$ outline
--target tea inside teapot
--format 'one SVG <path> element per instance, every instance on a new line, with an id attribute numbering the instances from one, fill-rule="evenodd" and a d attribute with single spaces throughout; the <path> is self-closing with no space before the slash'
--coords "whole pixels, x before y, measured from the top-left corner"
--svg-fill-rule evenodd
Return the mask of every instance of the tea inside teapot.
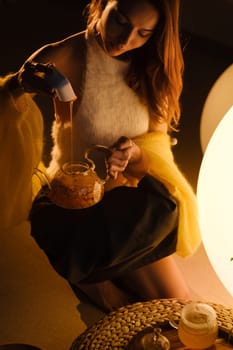
<path id="1" fill-rule="evenodd" d="M 50 183 L 50 189 L 49 196 L 52 201 L 57 205 L 65 208 L 72 209 L 77 209 L 86 208 L 91 206 L 97 203 L 102 199 L 104 192 L 104 180 L 100 179 L 94 170 L 90 168 L 88 164 L 84 163 L 71 163 L 65 163 L 57 173 Z"/>
<path id="2" fill-rule="evenodd" d="M 109 178 L 109 176 L 106 165 L 106 174 L 104 180 L 99 176 L 95 170 L 95 164 L 93 160 L 89 158 L 89 152 L 96 149 L 105 153 L 105 156 L 112 153 L 108 147 L 100 145 L 94 145 L 85 151 L 84 157 L 88 162 L 77 162 L 73 161 L 63 164 L 60 169 L 56 172 L 54 177 L 50 180 L 44 172 L 37 168 L 34 169 L 34 173 L 39 179 L 42 185 L 47 185 L 48 189 L 48 193 L 47 194 L 54 204 L 67 209 L 78 209 L 87 208 L 96 204 L 101 200 L 104 194 L 104 185 Z"/>

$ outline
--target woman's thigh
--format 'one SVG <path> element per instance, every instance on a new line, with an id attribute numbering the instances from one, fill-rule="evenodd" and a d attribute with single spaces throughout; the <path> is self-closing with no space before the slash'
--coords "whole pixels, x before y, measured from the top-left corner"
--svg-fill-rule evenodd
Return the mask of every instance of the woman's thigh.
<path id="1" fill-rule="evenodd" d="M 150 299 L 159 298 L 189 298 L 189 289 L 180 270 L 179 269 L 172 255 L 166 257 L 142 267 L 124 275 L 121 280 L 124 285 L 134 289 L 139 295 L 141 297 L 146 300 Z"/>

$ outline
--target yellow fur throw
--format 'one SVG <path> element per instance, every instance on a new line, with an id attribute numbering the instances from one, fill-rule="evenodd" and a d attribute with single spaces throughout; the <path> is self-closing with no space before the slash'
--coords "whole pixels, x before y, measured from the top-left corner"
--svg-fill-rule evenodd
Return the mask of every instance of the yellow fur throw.
<path id="1" fill-rule="evenodd" d="M 10 75 L 0 79 L 0 140 L 1 144 L 0 151 L 0 172 L 1 176 L 0 187 L 0 230 L 12 227 L 27 219 L 32 203 L 32 177 L 35 167 L 38 167 L 41 160 L 43 140 L 43 121 L 41 113 L 38 107 L 29 94 L 22 95 L 17 102 L 5 87 Z"/>
<path id="2" fill-rule="evenodd" d="M 178 201 L 179 211 L 178 240 L 176 250 L 177 254 L 183 257 L 190 255 L 197 249 L 201 241 L 201 234 L 199 224 L 198 211 L 196 197 L 192 188 L 175 163 L 171 149 L 170 137 L 167 135 L 160 132 L 152 132 L 139 137 L 134 140 L 142 149 L 144 157 L 143 165 L 139 166 L 147 170 L 147 172 L 162 182 L 176 199 Z M 134 169 L 139 171 L 141 169 Z"/>

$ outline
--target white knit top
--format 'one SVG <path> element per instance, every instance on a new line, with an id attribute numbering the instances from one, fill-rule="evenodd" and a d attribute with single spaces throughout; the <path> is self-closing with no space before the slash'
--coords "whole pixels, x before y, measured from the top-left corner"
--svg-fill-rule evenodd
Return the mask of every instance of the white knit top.
<path id="1" fill-rule="evenodd" d="M 97 42 L 93 36 L 89 36 L 87 40 L 87 56 L 85 81 L 81 103 L 75 116 L 73 116 L 72 135 L 72 139 L 66 127 L 61 130 L 55 121 L 53 129 L 53 134 L 55 141 L 55 146 L 53 150 L 53 159 L 49 167 L 49 172 L 53 174 L 58 168 L 58 163 L 61 164 L 69 160 L 71 156 L 71 138 L 72 140 L 72 154 L 73 160 L 81 160 L 85 151 L 90 145 L 97 144 L 108 146 L 116 142 L 119 137 L 126 136 L 131 138 L 146 133 L 149 127 L 149 117 L 147 107 L 141 103 L 138 97 L 133 90 L 129 88 L 125 82 L 125 77 L 128 67 L 128 62 L 122 61 L 107 55 Z"/>

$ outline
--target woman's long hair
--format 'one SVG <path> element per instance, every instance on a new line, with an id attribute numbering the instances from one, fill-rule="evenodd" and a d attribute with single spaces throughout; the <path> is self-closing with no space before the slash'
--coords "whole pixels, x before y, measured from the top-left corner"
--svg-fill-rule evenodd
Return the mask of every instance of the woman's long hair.
<path id="1" fill-rule="evenodd" d="M 156 121 L 167 121 L 170 130 L 177 130 L 181 112 L 180 103 L 180 96 L 182 91 L 183 85 L 182 77 L 184 68 L 183 55 L 180 42 L 179 23 L 180 0 L 147 0 L 153 4 L 160 14 L 160 18 L 153 35 L 142 47 L 131 51 L 131 63 L 127 79 L 129 85 L 141 98 L 144 103 L 148 106 L 151 117 Z M 89 31 L 94 31 L 97 22 L 101 16 L 102 12 L 106 5 L 110 0 L 92 0 L 88 7 L 87 27 Z"/>

